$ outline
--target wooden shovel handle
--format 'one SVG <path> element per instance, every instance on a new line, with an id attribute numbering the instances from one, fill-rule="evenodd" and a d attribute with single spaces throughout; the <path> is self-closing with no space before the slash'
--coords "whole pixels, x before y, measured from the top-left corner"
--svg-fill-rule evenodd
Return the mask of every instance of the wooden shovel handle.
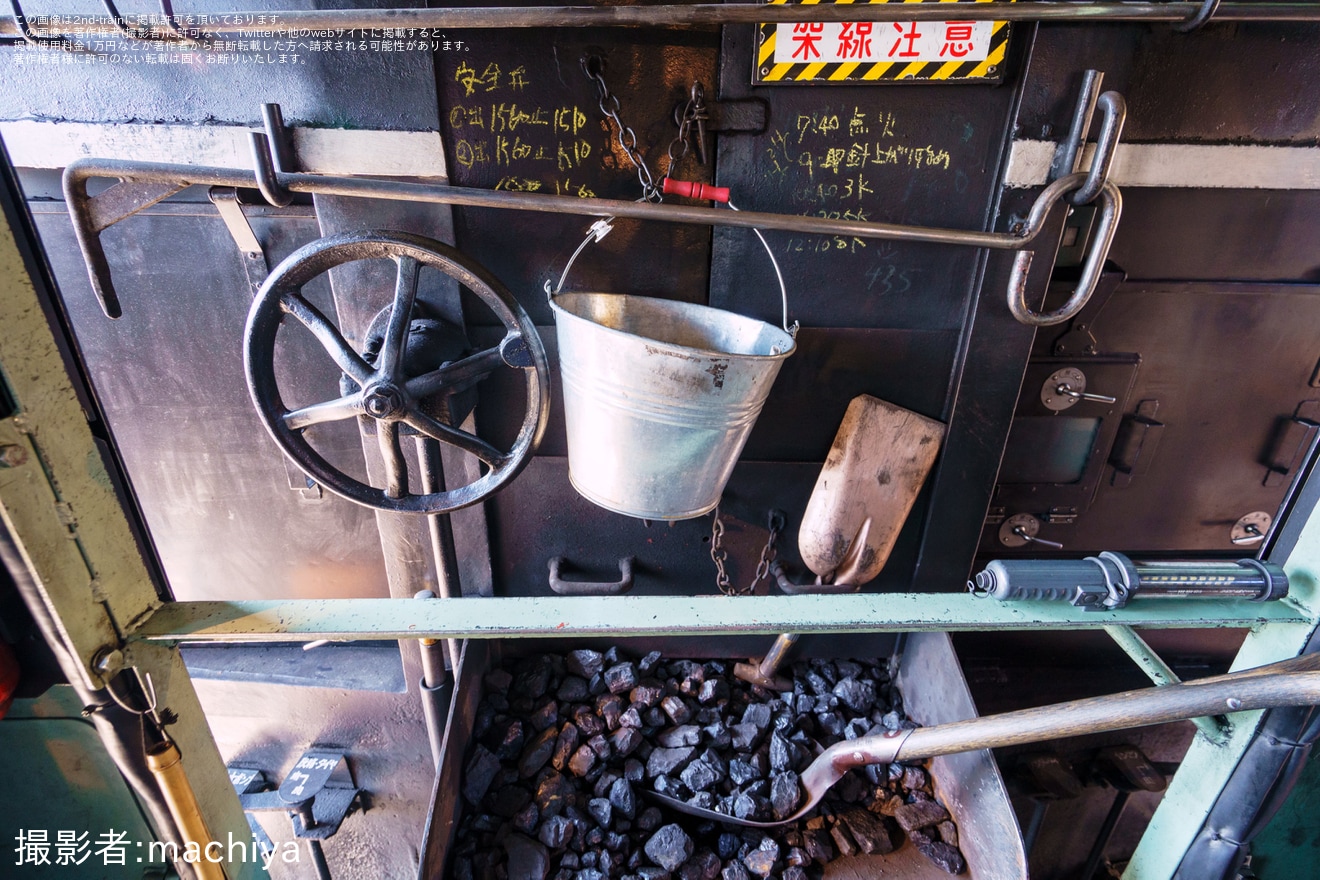
<path id="1" fill-rule="evenodd" d="M 1230 712 L 1303 705 L 1320 705 L 1320 655 L 1312 654 L 1249 670 L 1182 683 L 1113 694 L 912 730 L 892 760 L 916 760 L 978 749 L 1037 743 L 1058 738 L 1121 730 Z M 876 756 L 892 754 L 892 738 L 876 735 L 853 740 L 840 758 L 854 766 L 875 762 Z"/>

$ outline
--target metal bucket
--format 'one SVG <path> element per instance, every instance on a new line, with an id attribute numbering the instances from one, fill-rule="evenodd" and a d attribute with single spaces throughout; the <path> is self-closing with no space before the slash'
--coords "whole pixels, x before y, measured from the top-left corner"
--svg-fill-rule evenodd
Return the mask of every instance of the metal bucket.
<path id="1" fill-rule="evenodd" d="M 563 293 L 550 299 L 556 321 L 566 421 L 570 480 L 580 495 L 608 510 L 642 519 L 679 520 L 699 516 L 714 509 L 782 364 L 796 346 L 790 333 L 772 324 L 706 306 L 644 297 L 598 293 Z"/>

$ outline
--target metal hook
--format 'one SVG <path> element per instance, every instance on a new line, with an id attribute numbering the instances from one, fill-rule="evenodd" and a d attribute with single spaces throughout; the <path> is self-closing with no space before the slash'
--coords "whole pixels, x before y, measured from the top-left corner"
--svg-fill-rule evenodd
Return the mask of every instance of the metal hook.
<path id="1" fill-rule="evenodd" d="M 1033 251 L 1021 250 L 1015 259 L 1008 285 L 1008 305 L 1015 319 L 1021 323 L 1033 326 L 1047 326 L 1059 324 L 1071 319 L 1084 307 L 1098 284 L 1121 215 L 1122 199 L 1118 188 L 1111 182 L 1105 181 L 1100 191 L 1101 203 L 1097 228 L 1093 234 L 1081 275 L 1076 288 L 1064 306 L 1052 312 L 1042 314 L 1032 311 L 1026 301 L 1026 285 L 1034 255 Z M 1053 187 L 1063 184 L 1062 192 L 1066 192 L 1069 184 L 1076 185 L 1082 176 L 1078 174 L 1056 181 Z"/>
<path id="2" fill-rule="evenodd" d="M 294 173 L 298 171 L 296 156 L 293 149 L 290 133 L 283 120 L 281 106 L 277 103 L 263 103 L 261 109 L 266 135 L 270 145 L 274 170 L 280 174 Z"/>
<path id="3" fill-rule="evenodd" d="M 1108 182 L 1111 169 L 1126 117 L 1126 104 L 1122 95 L 1114 91 L 1107 91 L 1100 95 L 1096 105 L 1104 114 L 1087 178 L 1082 187 L 1066 196 L 1068 203 L 1074 206 L 1088 204 L 1098 197 L 1104 185 Z"/>
<path id="4" fill-rule="evenodd" d="M 1189 33 L 1199 29 L 1209 22 L 1216 12 L 1221 0 L 1204 0 L 1202 6 L 1195 14 L 1185 21 L 1173 26 L 1174 30 L 1183 33 Z"/>
<path id="5" fill-rule="evenodd" d="M 253 159 L 256 184 L 262 195 L 269 204 L 276 207 L 287 207 L 292 201 L 293 195 L 278 182 L 270 141 L 265 133 L 253 131 L 249 133 L 251 151 Z"/>

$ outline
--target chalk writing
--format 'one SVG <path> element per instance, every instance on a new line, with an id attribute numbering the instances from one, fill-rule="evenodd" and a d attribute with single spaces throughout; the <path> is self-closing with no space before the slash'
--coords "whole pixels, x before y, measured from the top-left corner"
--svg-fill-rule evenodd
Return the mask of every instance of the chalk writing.
<path id="1" fill-rule="evenodd" d="M 904 136 L 900 121 L 893 112 L 848 105 L 800 112 L 787 125 L 771 132 L 763 153 L 768 180 L 778 183 L 796 209 L 825 218 L 863 221 L 888 191 L 892 200 L 897 170 L 906 172 L 903 192 L 909 192 L 914 182 L 937 187 L 936 179 L 952 169 L 951 152 L 936 143 L 912 143 Z M 862 238 L 842 236 L 791 237 L 783 247 L 787 253 L 857 254 L 869 246 Z M 865 274 L 866 286 L 880 294 L 906 292 L 912 285 L 912 270 L 885 260 L 876 263 Z M 859 50 L 860 42 L 877 38 L 877 32 L 847 28 L 836 36 L 841 41 L 851 41 L 849 46 L 837 46 L 837 54 Z M 967 176 L 958 170 L 954 184 L 966 190 Z M 808 38 L 816 33 L 808 30 L 799 35 Z"/>
<path id="2" fill-rule="evenodd" d="M 531 85 L 526 67 L 520 66 L 507 71 L 494 62 L 481 67 L 461 62 L 454 71 L 453 79 L 463 94 L 448 113 L 455 165 L 470 171 L 499 173 L 495 189 L 528 192 L 549 191 L 589 198 L 595 195 L 586 185 L 571 183 L 566 174 L 580 168 L 597 152 L 589 137 L 596 133 L 583 109 L 575 104 L 545 106 L 518 96 Z"/>

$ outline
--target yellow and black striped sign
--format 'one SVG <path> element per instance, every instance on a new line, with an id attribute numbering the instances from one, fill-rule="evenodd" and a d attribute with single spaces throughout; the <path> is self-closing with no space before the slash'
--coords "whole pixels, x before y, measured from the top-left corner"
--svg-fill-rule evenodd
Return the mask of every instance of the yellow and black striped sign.
<path id="1" fill-rule="evenodd" d="M 765 24 L 758 25 L 759 40 L 753 74 L 753 84 L 843 84 L 913 82 L 1002 82 L 1010 25 L 1005 21 L 957 21 L 956 5 L 968 2 L 991 2 L 987 0 L 893 0 L 894 3 L 937 2 L 951 6 L 948 22 L 912 22 Z M 813 5 L 832 2 L 852 4 L 855 0 L 767 0 L 772 5 Z M 891 0 L 859 0 L 870 4 L 887 3 Z"/>

